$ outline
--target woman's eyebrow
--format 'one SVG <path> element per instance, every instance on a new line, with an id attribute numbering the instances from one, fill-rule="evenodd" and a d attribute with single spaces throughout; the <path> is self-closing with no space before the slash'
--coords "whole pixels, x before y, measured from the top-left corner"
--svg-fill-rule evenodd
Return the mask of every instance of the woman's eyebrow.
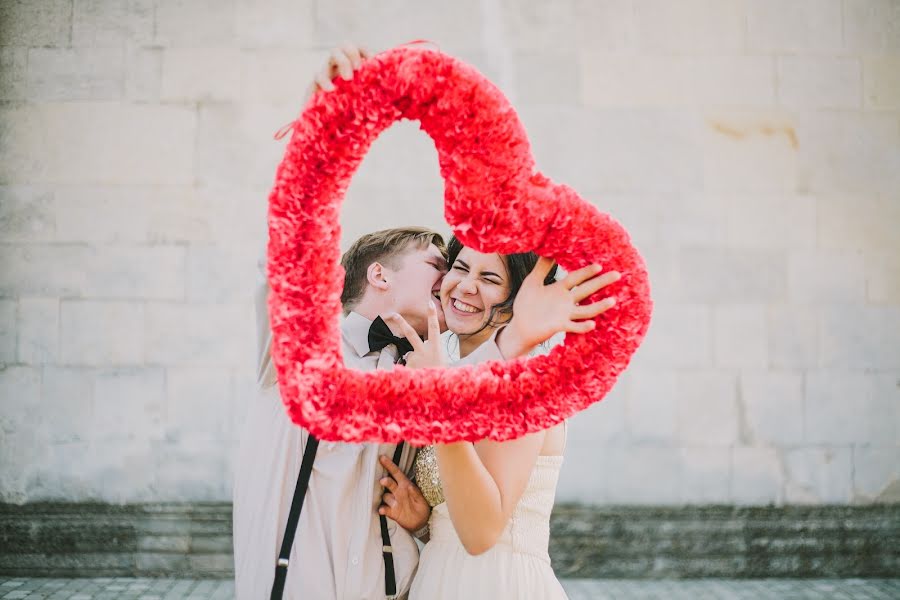
<path id="1" fill-rule="evenodd" d="M 503 281 L 503 277 L 496 273 L 488 271 L 482 271 L 481 275 L 486 277 L 493 276 L 497 278 L 501 281 Z M 469 265 L 465 261 L 458 259 L 454 262 L 461 264 L 465 269 L 470 269 Z"/>

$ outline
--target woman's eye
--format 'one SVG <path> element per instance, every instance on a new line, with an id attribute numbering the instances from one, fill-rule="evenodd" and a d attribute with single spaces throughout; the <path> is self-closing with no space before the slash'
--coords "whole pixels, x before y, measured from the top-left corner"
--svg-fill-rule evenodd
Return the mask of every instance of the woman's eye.
<path id="1" fill-rule="evenodd" d="M 457 271 L 467 272 L 467 269 L 464 268 L 460 266 L 452 266 L 453 270 L 459 270 Z"/>

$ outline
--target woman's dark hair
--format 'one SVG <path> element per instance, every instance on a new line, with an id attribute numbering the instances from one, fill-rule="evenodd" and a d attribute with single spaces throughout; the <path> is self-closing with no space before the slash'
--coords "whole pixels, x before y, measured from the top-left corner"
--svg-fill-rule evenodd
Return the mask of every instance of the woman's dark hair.
<path id="1" fill-rule="evenodd" d="M 492 306 L 487 320 L 481 328 L 469 335 L 475 335 L 488 327 L 503 325 L 512 317 L 513 305 L 517 294 L 524 280 L 534 268 L 539 258 L 537 254 L 533 252 L 500 255 L 506 266 L 509 278 L 510 294 L 504 301 Z M 453 235 L 447 245 L 447 254 L 448 262 L 451 269 L 464 245 Z M 558 265 L 555 263 L 544 280 L 544 285 L 552 284 L 556 279 Z M 494 321 L 500 315 L 506 315 L 505 320 L 501 321 Z"/>

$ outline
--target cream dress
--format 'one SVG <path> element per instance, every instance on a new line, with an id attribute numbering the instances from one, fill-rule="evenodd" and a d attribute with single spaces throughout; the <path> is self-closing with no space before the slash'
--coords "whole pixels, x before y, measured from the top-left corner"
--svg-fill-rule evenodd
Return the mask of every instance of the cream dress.
<path id="1" fill-rule="evenodd" d="M 410 600 L 473 600 L 529 599 L 542 600 L 567 599 L 566 594 L 553 572 L 548 551 L 550 517 L 563 456 L 539 456 L 532 472 L 526 489 L 496 545 L 486 553 L 476 556 L 467 553 L 455 531 L 442 493 L 433 446 L 421 450 L 416 460 L 416 478 L 433 509 L 430 521 L 430 539 L 420 556 L 419 567 L 410 591 Z"/>

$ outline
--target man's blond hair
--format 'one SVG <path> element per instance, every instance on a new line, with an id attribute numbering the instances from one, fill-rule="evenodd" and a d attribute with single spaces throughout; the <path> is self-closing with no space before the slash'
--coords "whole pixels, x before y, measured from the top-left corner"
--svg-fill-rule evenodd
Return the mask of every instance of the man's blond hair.
<path id="1" fill-rule="evenodd" d="M 391 269 L 399 269 L 403 258 L 411 248 L 421 249 L 433 243 L 446 257 L 446 245 L 441 235 L 427 228 L 410 226 L 406 227 L 387 229 L 363 235 L 343 254 L 341 264 L 345 272 L 345 278 L 341 299 L 344 314 L 349 313 L 363 297 L 367 284 L 367 270 L 372 263 L 377 262 Z"/>

